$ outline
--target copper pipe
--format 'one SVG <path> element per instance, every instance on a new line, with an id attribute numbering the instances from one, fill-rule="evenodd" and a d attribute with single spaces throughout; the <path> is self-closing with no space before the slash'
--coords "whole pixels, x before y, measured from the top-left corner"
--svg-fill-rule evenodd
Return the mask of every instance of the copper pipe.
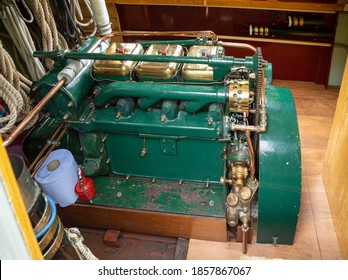
<path id="1" fill-rule="evenodd" d="M 266 126 L 262 126 L 260 125 L 256 126 L 250 125 L 244 125 L 232 124 L 231 129 L 234 131 L 248 131 L 257 132 L 259 133 L 266 132 Z"/>
<path id="2" fill-rule="evenodd" d="M 255 178 L 255 156 L 253 148 L 252 141 L 251 143 L 250 131 L 246 131 L 246 139 L 249 147 L 250 155 L 250 177 L 253 182 Z"/>
<path id="3" fill-rule="evenodd" d="M 37 165 L 33 171 L 31 175 L 33 178 L 35 175 L 38 171 L 49 155 L 57 145 L 60 140 L 64 135 L 66 132 L 68 128 L 69 127 L 65 127 L 60 133 L 57 138 L 56 138 L 51 146 L 48 150 L 46 154 L 45 155 Z"/>
<path id="4" fill-rule="evenodd" d="M 33 109 L 22 121 L 8 137 L 5 141 L 4 139 L 3 145 L 4 147 L 8 147 L 25 129 L 26 127 L 29 123 L 43 108 L 66 82 L 66 78 L 62 78 L 48 93 Z"/>
<path id="5" fill-rule="evenodd" d="M 55 138 L 63 127 L 64 125 L 63 121 L 58 127 L 50 139 L 51 140 L 48 140 L 46 144 L 41 150 L 37 156 L 28 168 L 30 172 L 31 171 L 39 160 L 43 155 L 47 149 L 53 142 Z"/>
<path id="6" fill-rule="evenodd" d="M 257 48 L 249 44 L 243 43 L 226 42 L 221 41 L 218 43 L 222 46 L 238 48 L 248 49 L 254 52 L 255 53 L 257 53 Z"/>
<path id="7" fill-rule="evenodd" d="M 245 254 L 247 253 L 247 245 L 248 241 L 247 239 L 248 227 L 244 228 L 244 224 L 242 227 L 242 253 Z"/>
<path id="8" fill-rule="evenodd" d="M 211 39 L 215 41 L 218 39 L 216 34 L 212 31 L 208 30 L 203 30 L 205 31 L 132 31 L 114 32 L 109 35 L 113 34 L 121 36 L 170 36 L 185 37 L 196 36 L 194 37 L 201 36 L 207 36 L 213 38 Z"/>

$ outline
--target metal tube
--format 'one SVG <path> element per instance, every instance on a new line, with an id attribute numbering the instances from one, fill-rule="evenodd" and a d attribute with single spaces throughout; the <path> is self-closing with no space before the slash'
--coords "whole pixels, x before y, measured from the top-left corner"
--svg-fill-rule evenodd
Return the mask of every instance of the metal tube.
<path id="1" fill-rule="evenodd" d="M 93 50 L 99 46 L 102 42 L 107 40 L 115 36 L 172 36 L 183 37 L 198 36 L 202 35 L 209 36 L 213 39 L 211 40 L 217 41 L 217 36 L 214 32 L 210 31 L 181 31 L 183 32 L 175 31 L 121 31 L 119 32 L 113 32 L 100 38 L 91 48 Z"/>
<path id="2" fill-rule="evenodd" d="M 255 176 L 255 158 L 254 151 L 250 136 L 250 131 L 246 131 L 246 139 L 249 147 L 250 155 L 250 177 L 254 182 Z"/>
<path id="3" fill-rule="evenodd" d="M 33 109 L 22 121 L 3 143 L 3 147 L 8 147 L 25 129 L 26 127 L 29 123 L 43 108 L 59 90 L 65 83 L 66 82 L 66 78 L 62 78 L 48 93 Z"/>
<path id="4" fill-rule="evenodd" d="M 69 59 L 79 59 L 102 60 L 109 60 L 130 61 L 134 61 L 157 62 L 166 62 L 185 63 L 200 64 L 204 64 L 211 65 L 213 60 L 208 57 L 196 57 L 178 56 L 156 55 L 131 54 L 115 54 L 93 53 L 88 53 L 68 52 L 64 53 L 64 58 Z M 231 61 L 227 61 L 227 62 L 233 65 L 234 61 L 231 57 Z M 226 60 L 221 62 L 226 63 Z"/>
<path id="5" fill-rule="evenodd" d="M 242 253 L 245 254 L 247 253 L 247 236 L 248 228 L 246 229 L 245 230 L 243 225 L 242 228 Z"/>
<path id="6" fill-rule="evenodd" d="M 248 49 L 254 52 L 255 53 L 257 53 L 257 48 L 249 44 L 242 43 L 226 42 L 221 41 L 218 43 L 222 46 L 228 47 L 239 48 Z"/>
<path id="7" fill-rule="evenodd" d="M 126 97 L 131 97 L 146 98 L 156 100 L 169 99 L 193 101 L 195 102 L 207 104 L 212 102 L 225 103 L 227 98 L 226 91 L 224 86 L 214 86 L 192 85 L 168 84 L 161 84 L 154 86 L 150 83 L 141 83 L 141 88 L 137 82 L 113 82 L 102 89 L 95 99 L 95 104 L 98 106 L 102 106 L 108 102 L 112 98 L 121 96 Z"/>
<path id="8" fill-rule="evenodd" d="M 131 31 L 115 32 L 111 33 L 109 37 L 108 38 L 115 36 L 167 36 L 188 37 L 194 36 L 196 37 L 199 36 L 207 36 L 213 38 L 211 39 L 215 41 L 218 39 L 216 34 L 213 31 L 207 30 L 203 31 Z"/>
<path id="9" fill-rule="evenodd" d="M 141 45 L 146 47 L 147 46 L 154 44 L 158 45 L 159 44 L 179 44 L 183 46 L 189 45 L 193 45 L 198 44 L 200 43 L 196 40 L 198 39 L 190 39 L 188 40 L 170 40 L 152 41 L 145 41 L 137 42 Z"/>
<path id="10" fill-rule="evenodd" d="M 38 171 L 42 165 L 49 155 L 57 145 L 60 140 L 64 135 L 68 128 L 69 127 L 65 127 L 60 133 L 57 138 L 53 143 L 41 160 L 37 166 L 36 166 L 31 175 L 33 178 L 35 175 Z"/>
<path id="11" fill-rule="evenodd" d="M 231 129 L 234 131 L 249 131 L 263 133 L 261 132 L 266 132 L 266 127 L 264 126 L 259 126 L 261 125 L 256 126 L 246 125 L 240 125 L 232 124 Z"/>
<path id="12" fill-rule="evenodd" d="M 58 127 L 50 139 L 51 140 L 48 140 L 46 144 L 41 150 L 29 167 L 29 171 L 30 171 L 34 168 L 36 164 L 43 155 L 47 149 L 53 142 L 55 138 L 63 127 L 64 125 L 63 121 Z"/>

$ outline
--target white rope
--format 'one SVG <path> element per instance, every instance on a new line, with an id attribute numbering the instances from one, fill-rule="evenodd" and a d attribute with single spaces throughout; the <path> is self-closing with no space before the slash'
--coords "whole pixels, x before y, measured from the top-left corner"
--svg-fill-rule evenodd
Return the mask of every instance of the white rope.
<path id="1" fill-rule="evenodd" d="M 21 82 L 21 77 L 22 79 L 26 78 L 22 75 L 19 75 L 19 73 L 16 69 L 15 65 L 11 57 L 7 52 L 2 46 L 0 41 L 0 63 L 4 66 L 0 72 L 3 76 L 9 83 L 13 85 L 14 89 L 18 93 L 20 94 L 22 103 L 23 103 L 23 108 L 20 110 L 18 110 L 19 115 L 17 121 L 22 119 L 31 111 L 30 101 L 29 96 L 28 98 L 27 93 L 30 88 L 26 85 Z"/>
<path id="2" fill-rule="evenodd" d="M 84 0 L 85 5 L 91 17 L 91 19 L 86 23 L 80 22 L 78 19 L 77 21 L 76 11 L 81 21 L 84 19 L 83 16 L 81 9 L 80 4 L 78 0 L 71 0 L 70 4 L 71 6 L 72 15 L 76 22 L 81 28 L 86 27 L 87 27 L 93 23 L 93 30 L 91 34 L 88 36 L 93 36 L 95 35 L 97 31 L 97 27 L 95 22 L 93 12 L 91 8 L 91 5 L 89 0 Z"/>
<path id="3" fill-rule="evenodd" d="M 32 86 L 32 81 L 31 81 L 28 79 L 23 75 L 19 72 L 17 71 L 19 77 L 22 83 L 28 86 Z"/>
<path id="4" fill-rule="evenodd" d="M 13 127 L 15 123 L 24 119 L 31 110 L 31 103 L 30 99 L 27 94 L 30 92 L 30 87 L 32 82 L 25 77 L 19 72 L 17 71 L 14 63 L 11 57 L 8 52 L 4 49 L 0 40 L 0 64 L 4 66 L 0 70 L 1 77 L 0 78 L 0 83 L 1 95 L 8 108 L 11 113 L 7 116 L 0 119 L 2 123 L 8 122 L 6 126 L 1 131 L 2 134 L 10 131 Z M 36 122 L 38 118 L 38 114 L 27 126 L 26 129 L 32 127 Z"/>
<path id="5" fill-rule="evenodd" d="M 54 49 L 61 47 L 68 49 L 68 45 L 64 37 L 58 32 L 51 8 L 49 4 L 48 0 L 41 1 L 33 0 L 25 0 L 31 9 L 38 24 L 42 34 L 42 42 L 44 51 L 51 51 Z M 50 59 L 45 59 L 45 65 L 50 69 L 53 65 L 53 61 Z"/>
<path id="6" fill-rule="evenodd" d="M 6 80 L 2 74 L 0 74 L 0 95 L 6 104 L 9 109 L 10 113 L 9 115 L 4 117 L 0 118 L 0 122 L 3 123 L 7 123 L 4 127 L 0 129 L 0 134 L 3 135 L 8 132 L 13 128 L 18 117 L 18 112 L 22 111 L 23 105 L 23 101 L 22 97 L 16 89 Z"/>
<path id="7" fill-rule="evenodd" d="M 28 29 L 21 17 L 18 14 L 13 6 L 5 6 L 1 12 L 1 19 L 8 33 L 20 54 L 24 61 L 27 67 L 30 76 L 32 80 L 37 80 L 41 78 L 45 74 L 45 70 L 38 58 L 34 58 L 32 54 L 36 50 L 35 46 Z"/>
<path id="8" fill-rule="evenodd" d="M 52 33 L 47 21 L 46 21 L 44 8 L 41 4 L 41 1 L 32 0 L 28 0 L 27 2 L 33 12 L 35 19 L 38 24 L 42 34 L 42 40 L 43 50 L 45 51 L 49 51 L 53 49 L 53 42 Z M 45 59 L 45 63 L 46 67 L 51 68 L 53 64 L 52 60 L 48 59 Z"/>
<path id="9" fill-rule="evenodd" d="M 85 244 L 83 244 L 84 239 L 80 232 L 77 228 L 70 228 L 65 230 L 68 238 L 71 242 L 73 246 L 78 254 L 81 260 L 98 260 L 90 250 Z"/>

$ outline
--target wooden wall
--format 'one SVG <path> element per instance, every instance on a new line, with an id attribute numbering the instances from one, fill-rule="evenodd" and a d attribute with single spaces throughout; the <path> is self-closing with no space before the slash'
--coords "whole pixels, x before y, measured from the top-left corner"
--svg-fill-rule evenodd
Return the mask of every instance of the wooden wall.
<path id="1" fill-rule="evenodd" d="M 343 258 L 348 260 L 348 59 L 347 59 L 336 109 L 331 132 L 326 152 L 324 163 L 323 178 L 332 214 L 337 236 L 340 246 Z"/>

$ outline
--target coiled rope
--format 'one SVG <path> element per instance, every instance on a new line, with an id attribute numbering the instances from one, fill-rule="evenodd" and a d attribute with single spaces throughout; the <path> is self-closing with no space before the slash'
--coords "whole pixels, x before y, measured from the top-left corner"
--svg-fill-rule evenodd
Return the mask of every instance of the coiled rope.
<path id="1" fill-rule="evenodd" d="M 31 9 L 35 18 L 36 22 L 37 22 L 42 33 L 42 43 L 44 51 L 50 51 L 58 47 L 62 47 L 68 50 L 68 45 L 66 41 L 63 36 L 59 36 L 58 33 L 56 23 L 52 15 L 52 11 L 48 1 L 46 0 L 42 1 L 32 0 L 25 0 Z M 45 63 L 46 67 L 50 69 L 53 65 L 53 61 L 49 59 L 45 59 Z"/>
<path id="2" fill-rule="evenodd" d="M 18 8 L 14 0 L 11 1 L 7 0 L 2 3 L 0 12 L 0 16 L 3 23 L 8 33 L 21 56 L 28 70 L 30 76 L 32 80 L 38 80 L 45 74 L 45 70 L 43 66 L 38 58 L 34 58 L 32 54 L 36 49 L 35 45 L 33 41 L 30 33 L 22 17 L 24 16 L 18 14 Z"/>
<path id="3" fill-rule="evenodd" d="M 30 112 L 31 108 L 30 99 L 28 95 L 30 91 L 30 87 L 33 83 L 29 80 L 19 72 L 17 71 L 14 63 L 11 57 L 7 51 L 3 47 L 0 40 L 0 63 L 3 67 L 0 68 L 0 95 L 3 99 L 7 106 L 10 114 L 0 119 L 1 123 L 8 123 L 0 129 L 0 134 L 4 135 L 9 132 L 10 132 L 16 122 L 20 121 Z M 26 128 L 29 128 L 37 122 L 37 116 L 29 124 Z"/>

